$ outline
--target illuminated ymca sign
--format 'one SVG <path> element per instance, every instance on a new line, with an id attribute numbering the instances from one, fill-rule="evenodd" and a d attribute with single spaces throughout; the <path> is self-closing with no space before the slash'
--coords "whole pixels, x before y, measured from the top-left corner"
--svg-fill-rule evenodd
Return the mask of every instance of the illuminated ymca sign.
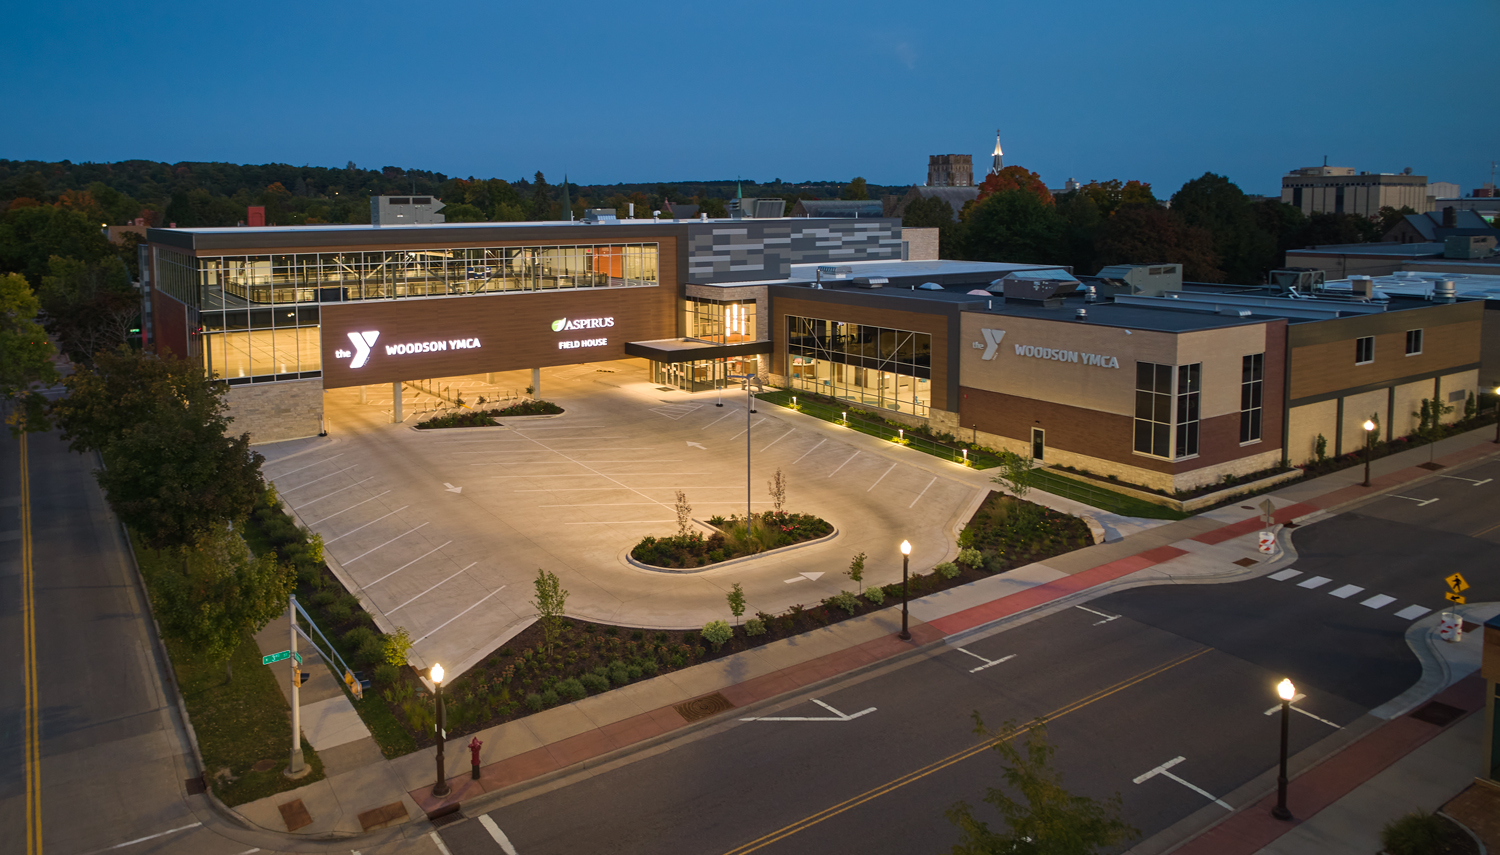
<path id="1" fill-rule="evenodd" d="M 597 329 L 614 327 L 614 317 L 573 319 L 563 318 L 552 322 L 551 329 L 556 332 L 586 329 Z M 608 338 L 596 338 L 558 341 L 558 349 L 573 349 L 604 346 L 608 344 Z"/>
<path id="2" fill-rule="evenodd" d="M 1080 364 L 1103 368 L 1118 369 L 1120 365 L 1116 356 L 1090 353 L 1064 349 L 1014 344 L 1015 355 L 1025 357 Z M 972 343 L 973 349 L 983 349 L 982 360 L 989 361 L 994 359 L 998 353 L 1000 344 L 1006 334 L 1004 330 L 985 329 L 980 329 L 985 341 Z"/>
<path id="3" fill-rule="evenodd" d="M 481 341 L 476 337 L 461 338 L 387 344 L 383 346 L 385 354 L 389 356 L 397 356 L 465 349 L 477 349 L 481 347 Z M 367 364 L 380 335 L 380 331 L 365 331 L 363 332 L 348 332 L 348 337 L 354 348 L 352 352 L 346 349 L 336 349 L 333 355 L 337 358 L 351 358 L 350 369 L 359 369 Z"/>

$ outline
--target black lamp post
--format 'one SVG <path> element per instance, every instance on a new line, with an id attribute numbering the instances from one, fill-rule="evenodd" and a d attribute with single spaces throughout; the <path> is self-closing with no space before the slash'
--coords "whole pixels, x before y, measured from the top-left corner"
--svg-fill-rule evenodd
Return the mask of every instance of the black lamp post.
<path id="1" fill-rule="evenodd" d="M 1500 387 L 1496 387 L 1495 392 L 1497 397 L 1496 408 L 1497 421 L 1496 422 L 1496 436 L 1494 441 L 1496 444 L 1500 444 Z"/>
<path id="2" fill-rule="evenodd" d="M 1371 449 L 1373 432 L 1376 427 L 1373 420 L 1367 419 L 1362 426 L 1366 433 L 1366 446 L 1365 475 L 1363 485 L 1365 487 L 1371 487 L 1371 475 L 1370 471 L 1371 465 L 1372 447 Z"/>
<path id="3" fill-rule="evenodd" d="M 908 580 L 909 558 L 911 550 L 911 545 L 908 540 L 903 540 L 900 547 L 903 557 L 902 600 L 902 629 L 898 636 L 902 640 L 910 640 L 911 636 L 908 627 Z"/>
<path id="4" fill-rule="evenodd" d="M 1295 687 L 1289 679 L 1284 679 L 1277 685 L 1277 691 L 1282 703 L 1280 754 L 1280 765 L 1278 779 L 1278 797 L 1277 804 L 1272 810 L 1272 816 L 1280 820 L 1291 820 L 1293 817 L 1287 806 L 1287 777 L 1289 718 L 1291 704 L 1295 694 Z"/>
<path id="5" fill-rule="evenodd" d="M 439 797 L 447 796 L 451 790 L 446 780 L 444 765 L 445 721 L 445 709 L 441 689 L 444 673 L 441 664 L 434 664 L 430 671 L 430 676 L 433 682 L 436 701 L 436 725 L 438 737 L 436 759 L 436 782 L 432 790 L 433 795 Z"/>

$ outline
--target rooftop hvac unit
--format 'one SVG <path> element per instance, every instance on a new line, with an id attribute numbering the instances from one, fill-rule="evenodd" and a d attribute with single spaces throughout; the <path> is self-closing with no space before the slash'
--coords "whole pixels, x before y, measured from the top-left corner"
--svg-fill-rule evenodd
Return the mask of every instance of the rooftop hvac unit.
<path id="1" fill-rule="evenodd" d="M 850 282 L 853 286 L 862 288 L 871 289 L 881 288 L 888 284 L 888 279 L 881 277 L 856 277 Z"/>

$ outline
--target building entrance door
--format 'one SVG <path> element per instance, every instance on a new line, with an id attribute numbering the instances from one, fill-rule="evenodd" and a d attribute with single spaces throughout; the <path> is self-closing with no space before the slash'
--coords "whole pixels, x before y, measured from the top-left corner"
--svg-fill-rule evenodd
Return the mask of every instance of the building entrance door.
<path id="1" fill-rule="evenodd" d="M 1039 428 L 1032 428 L 1031 435 L 1031 455 L 1034 460 L 1039 461 L 1044 461 L 1045 447 L 1044 430 Z"/>

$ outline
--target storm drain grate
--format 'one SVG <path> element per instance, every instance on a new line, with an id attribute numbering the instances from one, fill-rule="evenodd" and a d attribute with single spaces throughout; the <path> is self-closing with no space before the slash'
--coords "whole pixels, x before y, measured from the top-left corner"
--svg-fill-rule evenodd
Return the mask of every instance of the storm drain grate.
<path id="1" fill-rule="evenodd" d="M 707 718 L 735 708 L 735 706 L 719 692 L 708 695 L 675 705 L 674 708 L 686 721 L 691 722 Z"/>
<path id="2" fill-rule="evenodd" d="M 467 819 L 462 813 L 459 805 L 453 805 L 428 814 L 429 821 L 433 826 L 438 828 Z"/>
<path id="3" fill-rule="evenodd" d="M 1242 558 L 1231 563 L 1243 567 L 1249 567 L 1257 565 L 1259 562 L 1255 559 L 1247 558 Z"/>
<path id="4" fill-rule="evenodd" d="M 1441 702 L 1433 701 L 1420 708 L 1411 714 L 1412 718 L 1442 727 L 1447 726 L 1464 714 L 1464 710 Z"/>
<path id="5" fill-rule="evenodd" d="M 185 786 L 188 795 L 206 794 L 207 790 L 204 780 L 202 776 L 185 779 Z"/>

